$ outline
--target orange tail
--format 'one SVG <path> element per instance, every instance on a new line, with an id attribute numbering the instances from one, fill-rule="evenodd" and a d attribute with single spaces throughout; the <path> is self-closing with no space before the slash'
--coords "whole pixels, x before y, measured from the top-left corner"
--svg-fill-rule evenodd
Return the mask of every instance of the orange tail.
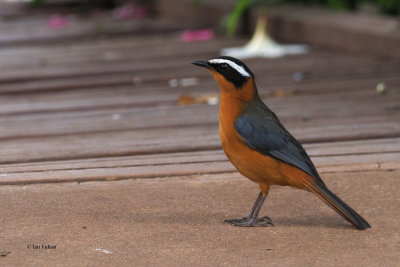
<path id="1" fill-rule="evenodd" d="M 333 193 L 324 185 L 317 182 L 310 183 L 309 181 L 304 181 L 305 187 L 314 193 L 328 205 L 333 209 L 346 220 L 354 225 L 357 229 L 363 230 L 371 227 L 368 222 L 364 219 L 356 212 L 343 201 Z"/>

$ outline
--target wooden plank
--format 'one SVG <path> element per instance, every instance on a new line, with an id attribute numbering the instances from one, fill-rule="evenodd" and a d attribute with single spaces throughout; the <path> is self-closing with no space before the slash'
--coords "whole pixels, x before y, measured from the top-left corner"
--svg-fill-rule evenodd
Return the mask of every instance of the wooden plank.
<path id="1" fill-rule="evenodd" d="M 213 53 L 217 53 L 222 47 L 239 44 L 237 39 L 232 39 L 220 38 L 206 42 L 196 43 L 192 43 L 189 47 L 187 44 L 180 41 L 179 34 L 175 33 L 172 35 L 158 35 L 145 37 L 141 36 L 137 36 L 128 38 L 116 38 L 111 42 L 98 41 L 96 40 L 90 42 L 78 43 L 69 43 L 60 45 L 46 46 L 34 46 L 14 48 L 5 48 L 0 51 L 0 69 L 13 69 L 20 68 L 26 70 L 35 66 L 48 68 L 52 67 L 69 66 L 96 64 L 141 62 L 161 62 L 167 59 L 179 59 L 190 56 L 193 57 Z M 166 37 L 169 41 L 165 42 Z M 151 49 L 157 47 L 159 49 Z"/>
<path id="2" fill-rule="evenodd" d="M 153 76 L 154 81 L 148 80 L 150 77 L 145 75 L 125 74 L 117 74 L 107 78 L 102 77 L 98 78 L 88 77 L 74 79 L 72 86 L 78 86 L 80 92 L 60 92 L 56 94 L 49 91 L 34 95 L 27 95 L 23 97 L 18 96 L 0 96 L 0 103 L 10 103 L 12 108 L 13 102 L 21 100 L 27 102 L 47 102 L 45 106 L 49 105 L 48 100 L 54 99 L 59 103 L 61 98 L 71 98 L 79 93 L 79 98 L 85 97 L 91 99 L 94 95 L 97 97 L 104 95 L 109 96 L 115 89 L 114 97 L 119 97 L 119 92 L 125 96 L 131 94 L 133 99 L 139 99 L 143 95 L 148 95 L 153 94 L 155 98 L 161 93 L 165 95 L 169 92 L 178 92 L 186 94 L 196 92 L 200 93 L 211 90 L 217 93 L 218 87 L 212 79 L 206 72 L 203 77 L 195 76 L 191 76 L 184 72 L 173 75 L 169 74 Z M 331 83 L 296 84 L 292 82 L 285 82 L 273 84 L 270 82 L 267 84 L 259 83 L 259 89 L 262 96 L 268 97 L 270 92 L 277 89 L 282 90 L 290 90 L 295 88 L 294 96 L 313 94 L 326 94 L 330 97 L 335 97 L 334 94 L 338 94 L 337 98 L 342 97 L 345 101 L 344 93 L 348 93 L 350 99 L 353 95 L 353 92 L 361 97 L 364 93 L 368 96 L 375 96 L 380 102 L 386 100 L 388 96 L 382 97 L 378 96 L 375 89 L 376 83 L 382 79 L 354 81 L 352 82 L 344 80 Z M 48 90 L 57 83 L 60 89 L 69 88 L 68 81 L 62 80 L 56 80 L 50 83 L 50 87 L 48 88 L 42 84 L 28 83 L 29 87 L 21 90 Z M 189 78 L 196 79 L 197 85 L 189 87 L 183 87 L 171 88 L 168 84 L 172 78 Z M 20 87 L 24 87 L 24 83 L 19 83 L 6 90 L 19 90 Z M 400 82 L 400 77 L 395 77 L 391 79 L 385 78 L 385 82 Z M 399 97 L 395 90 L 389 88 L 390 97 Z M 104 88 L 98 88 L 104 83 L 112 83 Z M 120 82 L 126 85 L 114 86 Z M 285 83 L 291 85 L 286 87 Z M 291 99 L 291 96 L 284 99 Z M 348 83 L 352 87 L 347 87 Z M 368 86 L 371 90 L 366 90 Z"/>
<path id="3" fill-rule="evenodd" d="M 92 38 L 102 35 L 148 34 L 153 33 L 164 33 L 182 30 L 196 26 L 200 26 L 199 23 L 195 24 L 189 22 L 185 25 L 168 19 L 159 18 L 155 20 L 151 18 L 145 18 L 138 20 L 115 20 L 109 15 L 101 15 L 96 17 L 92 16 L 68 16 L 68 27 L 60 31 L 53 30 L 46 26 L 46 21 L 48 17 L 34 18 L 26 18 L 23 20 L 12 22 L 5 24 L 0 24 L 0 46 L 39 44 L 60 43 L 67 41 Z"/>
<path id="4" fill-rule="evenodd" d="M 322 166 L 319 168 L 319 172 L 323 174 L 324 173 L 336 173 L 353 172 L 378 171 L 391 171 L 395 170 L 400 169 L 400 165 L 398 161 L 399 154 L 395 154 L 393 158 L 394 158 L 394 161 L 387 161 L 391 159 L 384 159 L 382 163 L 369 163 L 351 164 L 331 166 Z"/>
<path id="5" fill-rule="evenodd" d="M 4 174 L 10 173 L 33 172 L 64 170 L 81 170 L 97 168 L 131 167 L 144 166 L 162 165 L 196 163 L 221 162 L 227 161 L 225 154 L 220 150 L 206 150 L 201 151 L 146 155 L 141 155 L 118 157 L 92 158 L 76 160 L 38 162 L 11 164 L 5 164 L 1 165 L 0 172 Z M 393 160 L 396 155 L 398 156 L 400 152 L 400 138 L 391 138 L 387 139 L 354 141 L 341 141 L 330 143 L 307 144 L 304 146 L 308 153 L 319 166 L 367 163 L 379 163 L 387 159 Z"/>
<path id="6" fill-rule="evenodd" d="M 0 74 L 0 81 L 3 83 L 12 83 L 24 81 L 33 81 L 47 79 L 74 78 L 78 77 L 107 75 L 128 73 L 145 74 L 150 70 L 157 70 L 164 74 L 170 74 L 183 72 L 187 75 L 194 76 L 206 76 L 194 67 L 188 68 L 188 64 L 192 61 L 198 58 L 208 58 L 214 56 L 218 50 L 214 48 L 214 51 L 202 52 L 188 56 L 172 58 L 165 60 L 158 58 L 154 60 L 123 62 L 106 62 L 87 64 L 72 65 L 48 66 L 41 66 L 25 69 L 21 68 L 6 70 L 2 70 Z M 250 64 L 257 78 L 274 81 L 279 80 L 285 80 L 293 82 L 292 75 L 297 72 L 309 72 L 304 75 L 304 82 L 321 81 L 319 80 L 332 81 L 350 78 L 349 70 L 352 66 L 343 67 L 338 69 L 324 68 L 313 69 L 312 72 L 304 67 L 293 64 L 289 68 L 282 61 L 281 64 L 285 67 L 285 71 L 279 68 L 279 62 L 271 63 L 261 61 L 257 64 Z M 398 77 L 398 73 L 396 69 L 400 65 L 386 65 L 385 69 L 377 71 L 375 69 L 380 65 L 376 63 L 374 67 L 363 67 L 363 65 L 353 66 L 360 71 L 351 75 L 351 79 L 371 79 L 371 75 L 386 77 Z M 182 52 L 176 51 L 177 54 Z"/>
<path id="7" fill-rule="evenodd" d="M 375 117 L 376 121 L 371 117 L 355 118 L 350 117 L 347 119 L 331 123 L 331 120 L 325 120 L 319 125 L 313 123 L 308 125 L 303 125 L 291 126 L 289 123 L 287 128 L 291 130 L 292 134 L 305 143 L 317 142 L 321 142 L 353 140 L 358 140 L 376 138 L 395 137 L 399 136 L 400 125 L 398 124 L 399 118 L 393 118 L 393 120 L 385 121 L 385 117 Z"/>
<path id="8" fill-rule="evenodd" d="M 68 72 L 72 67 L 62 67 L 52 71 L 53 73 L 51 77 L 46 77 L 47 73 L 32 73 L 27 76 L 20 76 L 15 72 L 5 77 L 1 85 L 0 83 L 0 93 L 12 93 L 50 91 L 77 89 L 89 89 L 104 86 L 108 86 L 113 87 L 122 85 L 131 86 L 138 83 L 142 87 L 149 87 L 161 84 L 168 84 L 168 81 L 173 78 L 181 78 L 194 77 L 201 81 L 209 81 L 210 76 L 205 72 L 201 72 L 188 64 L 196 57 L 194 57 L 175 62 L 147 63 L 132 65 L 132 63 L 124 65 L 122 64 L 114 64 L 113 72 L 94 67 L 75 68 L 80 71 L 73 73 L 66 77 L 62 77 L 63 73 Z M 380 76 L 370 73 L 349 80 L 346 76 L 340 77 L 334 75 L 331 77 L 320 78 L 317 73 L 303 81 L 299 82 L 294 81 L 292 77 L 296 71 L 292 71 L 287 73 L 262 75 L 257 75 L 257 80 L 261 89 L 265 87 L 268 88 L 292 90 L 299 94 L 310 93 L 331 93 L 337 91 L 343 92 L 357 90 L 367 87 L 374 89 L 378 83 L 384 82 L 390 87 L 397 87 L 399 83 L 400 78 L 397 73 L 393 74 L 389 72 Z"/>
<path id="9" fill-rule="evenodd" d="M 143 129 L 150 129 L 164 127 L 177 127 L 193 125 L 209 125 L 218 123 L 218 106 L 199 105 L 185 106 L 178 106 L 177 101 L 180 95 L 179 90 L 175 91 L 172 88 L 170 92 L 145 95 L 132 93 L 131 97 L 125 94 L 113 95 L 112 91 L 89 98 L 82 97 L 80 93 L 71 95 L 68 101 L 63 94 L 61 97 L 44 98 L 36 95 L 20 98 L 22 103 L 18 105 L 15 101 L 0 105 L 0 130 L 0 139 L 9 139 L 34 136 L 45 136 L 82 133 Z M 352 124 L 361 125 L 366 123 L 384 121 L 395 121 L 400 118 L 389 109 L 398 106 L 399 97 L 386 96 L 382 97 L 378 96 L 373 93 L 352 94 L 352 93 L 321 96 L 297 96 L 289 98 L 277 98 L 265 100 L 268 104 L 279 116 L 284 123 L 296 128 L 300 127 L 305 128 L 309 125 L 323 126 L 328 125 Z M 377 96 L 381 103 L 377 104 Z M 147 106 L 137 106 L 147 103 Z M 168 105 L 163 106 L 162 101 Z"/>
<path id="10" fill-rule="evenodd" d="M 113 133 L 99 133 L 39 138 L 29 138 L 16 141 L 11 140 L 0 142 L 2 149 L 0 152 L 1 163 L 36 161 L 63 159 L 116 156 L 146 154 L 151 154 L 164 152 L 204 150 L 208 148 L 214 149 L 219 140 L 215 127 L 202 127 L 196 127 L 167 128 L 147 130 L 124 131 L 120 131 Z"/>
<path id="11" fill-rule="evenodd" d="M 11 96 L 9 95 L 0 97 L 0 113 L 7 114 L 13 113 L 38 112 L 49 110 L 53 111 L 62 110 L 68 111 L 69 110 L 107 106 L 108 100 L 111 105 L 116 105 L 119 101 L 122 104 L 132 104 L 132 108 L 136 105 L 140 107 L 147 103 L 151 106 L 158 102 L 172 101 L 174 102 L 183 94 L 201 95 L 207 93 L 215 93 L 219 92 L 217 84 L 211 80 L 209 81 L 213 83 L 204 83 L 192 77 L 188 77 L 193 80 L 198 85 L 185 87 L 170 87 L 166 82 L 155 87 L 147 88 L 141 85 L 129 87 L 123 86 L 112 88 L 108 87 L 95 89 L 86 91 L 82 90 L 71 92 L 62 92 L 55 94 L 48 92 L 44 92 L 40 94 L 21 95 Z M 293 106 L 301 106 L 303 102 L 318 107 L 319 105 L 333 101 L 342 107 L 348 105 L 364 106 L 364 102 L 375 102 L 375 104 L 370 106 L 373 110 L 376 106 L 381 107 L 387 105 L 395 105 L 396 101 L 400 96 L 394 92 L 389 91 L 386 96 L 380 96 L 373 90 L 367 91 L 363 90 L 357 91 L 329 93 L 312 95 L 289 95 L 285 97 L 270 98 L 270 92 L 267 88 L 261 87 L 260 94 L 269 105 L 275 105 L 275 101 L 278 105 Z"/>
<path id="12" fill-rule="evenodd" d="M 31 81 L 27 80 L 21 80 L 17 82 L 5 83 L 0 86 L 0 93 L 6 94 L 31 92 L 52 91 L 76 89 L 86 90 L 94 88 L 107 86 L 112 88 L 121 85 L 134 87 L 134 86 L 142 88 L 151 86 L 152 87 L 162 85 L 167 86 L 169 81 L 173 78 L 177 79 L 191 77 L 195 77 L 200 80 L 210 77 L 205 73 L 202 75 L 193 75 L 192 70 L 188 70 L 190 59 L 177 67 L 181 68 L 172 72 L 166 73 L 162 73 L 163 66 L 171 71 L 174 67 L 170 65 L 155 65 L 151 68 L 147 70 L 139 72 L 131 71 L 133 72 L 124 73 L 118 72 L 116 67 L 116 73 L 90 76 L 90 74 L 84 75 L 79 77 L 67 78 L 48 79 Z"/>
<path id="13" fill-rule="evenodd" d="M 159 63 L 155 62 L 145 63 L 132 63 L 118 64 L 114 65 L 109 63 L 97 65 L 82 65 L 73 67 L 69 66 L 60 66 L 56 68 L 52 67 L 46 68 L 38 68 L 27 70 L 22 69 L 9 71 L 3 71 L 0 75 L 0 82 L 7 83 L 36 80 L 49 79 L 56 79 L 68 77 L 73 78 L 89 76 L 99 76 L 108 74 L 108 75 L 128 73 L 132 75 L 136 73 L 161 70 L 172 68 L 178 68 L 183 69 L 188 66 L 189 62 L 187 62 L 183 67 L 181 62 L 177 62 L 169 61 L 170 62 Z M 193 73 L 193 69 L 189 69 L 185 73 Z"/>
<path id="14" fill-rule="evenodd" d="M 151 167 L 151 173 L 148 166 L 130 167 L 117 167 L 110 169 L 102 168 L 79 170 L 70 170 L 48 171 L 28 173 L 8 174 L 0 174 L 0 185 L 13 184 L 42 183 L 55 182 L 91 181 L 96 180 L 96 181 L 113 180 L 137 178 L 148 178 L 167 177 L 174 173 L 174 176 L 186 176 L 196 174 L 205 174 L 218 173 L 235 172 L 229 162 L 217 162 L 215 163 L 203 163 L 171 164 Z"/>
<path id="15" fill-rule="evenodd" d="M 67 159 L 97 157 L 104 157 L 130 155 L 164 153 L 168 152 L 193 151 L 212 149 L 219 149 L 220 143 L 216 125 L 192 125 L 183 127 L 144 129 L 138 129 L 129 131 L 103 132 L 83 134 L 28 138 L 22 138 L 18 140 L 6 140 L 0 141 L 1 150 L 0 155 L 1 163 L 10 163 Z M 372 122 L 369 117 L 366 123 L 349 119 L 348 124 L 343 123 L 318 126 L 314 124 L 306 127 L 292 128 L 289 124 L 287 128 L 303 143 L 336 141 L 345 140 L 358 140 L 376 138 L 394 137 L 400 135 L 400 126 L 397 121 L 384 121 L 380 120 Z"/>
<path id="16" fill-rule="evenodd" d="M 62 89 L 92 88 L 98 86 L 111 85 L 132 84 L 132 80 L 138 77 L 142 80 L 142 85 L 152 81 L 158 82 L 162 81 L 166 82 L 177 73 L 191 76 L 206 77 L 206 73 L 199 75 L 193 67 L 189 72 L 186 65 L 195 55 L 193 51 L 200 50 L 200 54 L 206 53 L 214 54 L 225 41 L 218 41 L 202 44 L 194 44 L 189 47 L 185 44 L 177 44 L 153 51 L 131 53 L 139 56 L 139 61 L 134 64 L 127 61 L 111 63 L 107 61 L 100 64 L 86 63 L 77 65 L 77 63 L 57 66 L 41 66 L 41 57 L 34 61 L 38 62 L 40 68 L 34 68 L 30 67 L 26 70 L 22 68 L 2 71 L 0 75 L 4 84 L 0 86 L 0 91 L 5 93 Z M 397 72 L 392 73 L 398 64 L 394 62 L 384 64 L 380 61 L 357 57 L 348 59 L 343 56 L 339 57 L 330 57 L 331 64 L 326 64 L 326 57 L 322 57 L 317 52 L 310 56 L 302 56 L 269 61 L 249 61 L 254 65 L 260 81 L 268 86 L 286 86 L 289 80 L 291 85 L 295 84 L 290 77 L 296 71 L 310 72 L 300 84 L 311 84 L 312 88 L 313 82 L 328 81 L 336 82 L 348 77 L 349 73 L 348 69 L 352 69 L 353 78 L 370 79 L 371 73 L 385 75 L 385 81 L 388 74 L 390 79 L 398 78 Z M 165 77 L 160 78 L 159 71 L 164 72 Z M 148 76 L 149 70 L 158 74 Z M 182 59 L 182 55 L 192 57 Z M 343 65 L 345 68 L 338 68 L 337 65 Z M 373 83 L 377 83 L 379 79 L 375 78 Z M 85 54 L 80 58 L 86 60 Z M 264 73 L 269 73 L 264 79 Z M 71 58 L 65 54 L 64 58 Z M 149 50 L 148 45 L 144 47 Z M 91 76 L 101 76 L 95 78 Z M 321 53 L 325 55 L 330 53 Z M 165 61 L 164 57 L 169 60 Z"/>
<path id="17" fill-rule="evenodd" d="M 321 158 L 326 157 L 339 157 L 342 155 L 354 155 L 356 158 L 358 155 L 369 154 L 375 156 L 379 159 L 380 153 L 396 153 L 400 152 L 400 138 L 384 138 L 382 139 L 359 140 L 349 141 L 341 141 L 325 143 L 314 143 L 306 144 L 305 147 L 307 151 L 310 156 L 317 156 Z"/>
<path id="18" fill-rule="evenodd" d="M 115 87 L 122 86 L 131 87 L 140 85 L 140 88 L 150 88 L 168 84 L 169 80 L 173 78 L 182 78 L 195 77 L 205 87 L 212 86 L 210 76 L 206 73 L 193 73 L 190 71 L 180 71 L 177 69 L 170 73 L 164 73 L 157 75 L 151 73 L 137 73 L 139 72 L 125 73 L 106 74 L 99 76 L 93 77 L 89 75 L 81 77 L 33 80 L 19 80 L 18 82 L 4 83 L 0 86 L 0 94 L 6 94 L 17 93 L 68 90 L 89 90 L 100 87 Z M 368 78 L 370 77 L 354 80 L 342 79 L 338 79 L 334 81 L 311 81 L 299 83 L 294 82 L 291 75 L 287 74 L 283 76 L 263 77 L 257 80 L 261 90 L 267 90 L 265 88 L 288 90 L 294 91 L 296 94 L 325 93 L 339 92 L 358 91 L 365 88 L 371 88 L 371 91 L 379 83 L 383 81 L 389 86 L 399 83 L 399 76 L 393 76 L 378 77 Z M 184 68 L 188 68 L 187 63 L 191 61 L 188 58 L 187 62 L 181 64 L 180 67 Z"/>
<path id="19" fill-rule="evenodd" d="M 79 62 L 87 62 L 86 59 L 100 59 L 104 58 L 103 52 L 114 52 L 124 57 L 128 57 L 124 62 L 129 62 L 131 58 L 144 59 L 148 58 L 153 60 L 158 58 L 159 54 L 165 54 L 170 53 L 170 58 L 180 57 L 179 50 L 188 55 L 190 51 L 195 54 L 199 51 L 214 51 L 223 47 L 235 45 L 242 45 L 248 40 L 231 39 L 225 38 L 220 36 L 216 39 L 205 42 L 196 42 L 188 44 L 180 41 L 178 33 L 168 35 L 132 36 L 122 38 L 104 39 L 96 39 L 88 41 L 78 42 L 70 42 L 45 46 L 42 45 L 38 46 L 33 45 L 20 47 L 5 47 L 0 52 L 0 56 L 3 60 L 0 65 L 6 67 L 15 63 L 24 63 L 23 58 L 27 58 L 29 63 L 29 59 L 33 59 L 32 64 L 44 57 L 49 59 L 49 62 L 55 61 L 61 64 L 68 65 L 69 59 L 80 60 Z M 289 61 L 294 63 L 294 65 L 309 66 L 311 67 L 324 59 L 328 59 L 333 61 L 332 63 L 341 64 L 345 62 L 351 62 L 351 64 L 361 65 L 365 63 L 375 64 L 380 60 L 350 55 L 339 55 L 319 49 L 313 52 L 312 56 L 313 62 L 309 56 L 300 55 L 290 59 L 281 58 L 273 61 L 281 68 L 288 64 L 280 64 Z M 331 65 L 324 64 L 324 69 Z M 151 49 L 155 47 L 159 48 L 157 50 Z M 168 38 L 168 42 L 164 41 Z M 146 55 L 142 54 L 146 51 Z M 264 63 L 270 64 L 268 61 Z"/>
<path id="20" fill-rule="evenodd" d="M 77 43 L 73 42 L 59 45 L 43 46 L 35 46 L 11 48 L 5 48 L 0 51 L 0 58 L 3 59 L 0 66 L 4 67 L 8 67 L 12 66 L 14 62 L 18 63 L 27 70 L 31 69 L 30 64 L 37 66 L 45 67 L 44 63 L 49 64 L 58 63 L 55 65 L 70 65 L 70 63 L 89 63 L 91 60 L 102 61 L 118 60 L 116 62 L 127 63 L 135 59 L 145 61 L 169 58 L 170 60 L 178 58 L 182 55 L 190 55 L 194 56 L 200 53 L 213 53 L 223 47 L 239 45 L 247 40 L 220 38 L 206 42 L 194 43 L 188 44 L 180 42 L 177 33 L 169 36 L 163 35 L 159 35 L 148 37 L 137 36 L 126 38 L 114 38 L 111 42 L 99 41 L 81 42 Z M 356 73 L 372 70 L 376 73 L 385 73 L 385 69 L 390 70 L 390 66 L 400 64 L 395 61 L 385 61 L 375 58 L 369 58 L 348 54 L 338 54 L 318 49 L 309 54 L 293 56 L 270 60 L 249 59 L 245 61 L 254 66 L 254 70 L 262 69 L 266 67 L 269 73 L 278 73 L 282 71 L 294 69 L 297 71 L 309 71 L 328 70 L 337 71 L 341 69 L 351 69 Z M 333 66 L 341 66 L 341 68 L 336 68 Z M 153 47 L 159 48 L 154 51 Z M 326 64 L 327 60 L 331 64 Z M 167 38 L 168 42 L 163 41 Z M 69 62 L 72 58 L 73 62 Z M 356 71 L 353 67 L 357 67 Z"/>
<path id="21" fill-rule="evenodd" d="M 162 47 L 156 50 L 152 49 L 148 46 L 144 48 L 148 50 L 131 52 L 125 61 L 111 65 L 109 61 L 101 62 L 96 62 L 95 66 L 86 62 L 81 62 L 78 67 L 76 63 L 72 65 L 59 65 L 58 68 L 43 65 L 43 57 L 34 60 L 39 68 L 34 69 L 31 67 L 14 69 L 11 71 L 3 70 L 0 74 L 0 81 L 6 82 L 48 78 L 75 77 L 83 76 L 84 74 L 91 75 L 98 75 L 136 71 L 140 65 L 146 68 L 146 62 L 151 62 L 162 65 L 166 61 L 174 62 L 182 56 L 187 56 L 191 55 L 193 61 L 197 55 L 209 54 L 209 57 L 214 56 L 218 52 L 220 48 L 227 45 L 226 41 L 216 41 L 199 45 L 194 44 L 190 46 L 183 43 L 173 46 Z M 290 64 L 287 64 L 289 60 L 284 58 L 269 61 L 261 60 L 251 60 L 245 61 L 251 65 L 257 76 L 263 76 L 267 73 L 272 75 L 279 74 L 283 72 L 304 72 L 309 73 L 308 78 L 319 77 L 322 75 L 328 78 L 334 79 L 339 76 L 349 77 L 348 69 L 352 69 L 352 77 L 368 77 L 370 73 L 378 74 L 396 74 L 395 69 L 400 66 L 397 62 L 387 62 L 383 64 L 379 61 L 373 61 L 362 58 L 355 60 L 346 60 L 342 57 L 333 57 L 330 64 L 326 64 L 326 58 L 314 54 L 311 56 L 295 56 L 290 59 Z M 104 57 L 100 51 L 97 55 L 100 59 Z M 138 62 L 136 65 L 129 64 L 129 62 Z M 93 68 L 87 68 L 90 64 Z M 121 58 L 126 58 L 122 54 Z M 115 53 L 121 53 L 119 50 Z M 81 60 L 85 59 L 84 55 Z"/>
<path id="22" fill-rule="evenodd" d="M 149 172 L 149 166 L 130 166 L 107 168 L 102 167 L 96 168 L 57 170 L 48 170 L 29 172 L 5 173 L 0 173 L 0 185 L 15 184 L 48 183 L 61 182 L 96 181 L 128 179 L 143 178 L 155 178 L 175 176 L 186 176 L 203 174 L 236 173 L 234 167 L 227 161 L 218 161 L 214 162 L 209 162 L 177 164 L 151 165 L 151 172 Z M 324 166 L 320 168 L 321 173 L 330 172 L 335 172 L 335 168 L 341 171 L 351 171 L 360 167 L 360 164 L 349 164 L 349 156 L 342 156 L 341 159 L 346 160 L 347 164 L 336 166 Z M 382 166 L 376 163 L 363 163 L 361 166 L 363 170 L 382 170 Z M 399 157 L 400 153 L 394 154 L 383 154 L 382 161 L 387 161 L 391 159 L 395 159 Z M 357 158 L 358 159 L 366 156 L 364 155 Z M 392 168 L 396 165 L 391 165 Z"/>
<path id="23" fill-rule="evenodd" d="M 194 60 L 203 57 L 206 59 L 217 54 L 220 49 L 227 46 L 235 45 L 235 42 L 228 42 L 223 39 L 220 41 L 212 41 L 201 45 L 195 44 L 188 46 L 184 43 L 171 42 L 172 44 L 163 45 L 158 50 L 151 50 L 150 46 L 152 47 L 158 44 L 149 44 L 143 47 L 133 47 L 102 50 L 93 49 L 85 53 L 78 53 L 74 51 L 62 52 L 68 49 L 63 47 L 63 50 L 47 51 L 42 54 L 22 53 L 22 55 L 16 51 L 12 51 L 6 54 L 0 54 L 1 61 L 0 68 L 5 73 L 8 69 L 23 74 L 32 71 L 32 67 L 40 67 L 45 72 L 51 72 L 54 67 L 73 67 L 79 65 L 79 67 L 93 65 L 104 65 L 105 68 L 109 63 L 120 64 L 127 64 L 131 62 L 152 62 L 161 63 L 165 61 L 179 61 L 183 57 L 190 57 Z M 375 72 L 382 63 L 378 61 L 373 61 L 369 62 L 364 59 L 360 59 L 352 61 L 346 61 L 341 58 L 332 58 L 332 64 L 322 64 L 323 58 L 317 53 L 311 57 L 299 56 L 291 61 L 292 64 L 288 65 L 286 59 L 277 59 L 273 61 L 263 61 L 245 60 L 254 69 L 256 74 L 261 74 L 264 69 L 267 73 L 276 74 L 283 72 L 303 71 L 312 76 L 314 71 L 319 72 L 327 73 L 327 71 L 338 72 L 357 67 L 356 75 L 369 72 Z M 388 62 L 378 73 L 393 72 L 393 63 Z M 344 65 L 341 69 L 333 68 L 336 61 L 336 66 Z M 56 55 L 48 54 L 55 53 Z"/>

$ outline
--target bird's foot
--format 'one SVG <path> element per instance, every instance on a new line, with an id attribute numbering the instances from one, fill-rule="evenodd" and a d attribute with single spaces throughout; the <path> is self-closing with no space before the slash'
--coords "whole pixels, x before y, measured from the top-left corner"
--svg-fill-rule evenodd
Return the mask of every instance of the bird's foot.
<path id="1" fill-rule="evenodd" d="M 228 223 L 233 225 L 234 224 L 241 223 L 245 223 L 250 221 L 251 219 L 251 217 L 247 216 L 245 217 L 244 217 L 240 219 L 233 219 L 225 220 L 224 223 Z"/>
<path id="2" fill-rule="evenodd" d="M 257 218 L 244 217 L 240 219 L 237 219 L 225 220 L 224 223 L 228 223 L 234 225 L 232 226 L 249 227 L 261 227 L 274 226 L 270 218 L 266 216 L 265 217 Z"/>

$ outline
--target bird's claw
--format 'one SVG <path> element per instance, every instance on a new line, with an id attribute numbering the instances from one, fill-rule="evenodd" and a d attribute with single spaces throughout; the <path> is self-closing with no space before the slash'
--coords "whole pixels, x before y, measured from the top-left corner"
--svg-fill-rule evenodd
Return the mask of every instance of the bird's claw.
<path id="1" fill-rule="evenodd" d="M 257 218 L 252 218 L 246 217 L 239 219 L 237 219 L 225 220 L 224 223 L 229 223 L 233 225 L 233 226 L 248 227 L 261 227 L 274 226 L 270 218 L 266 216 L 265 217 Z"/>
<path id="2" fill-rule="evenodd" d="M 240 219 L 233 219 L 225 220 L 224 223 L 228 223 L 234 225 L 232 224 L 243 223 L 248 222 L 252 219 L 251 218 L 246 216 L 247 217 L 244 217 Z"/>

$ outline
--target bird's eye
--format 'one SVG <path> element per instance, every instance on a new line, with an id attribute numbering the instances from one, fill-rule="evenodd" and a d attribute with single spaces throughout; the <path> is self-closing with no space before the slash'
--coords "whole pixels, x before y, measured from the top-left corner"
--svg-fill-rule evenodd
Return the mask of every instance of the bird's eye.
<path id="1" fill-rule="evenodd" d="M 223 69 L 225 69 L 229 66 L 225 63 L 221 63 L 223 64 L 220 64 L 220 68 Z"/>

